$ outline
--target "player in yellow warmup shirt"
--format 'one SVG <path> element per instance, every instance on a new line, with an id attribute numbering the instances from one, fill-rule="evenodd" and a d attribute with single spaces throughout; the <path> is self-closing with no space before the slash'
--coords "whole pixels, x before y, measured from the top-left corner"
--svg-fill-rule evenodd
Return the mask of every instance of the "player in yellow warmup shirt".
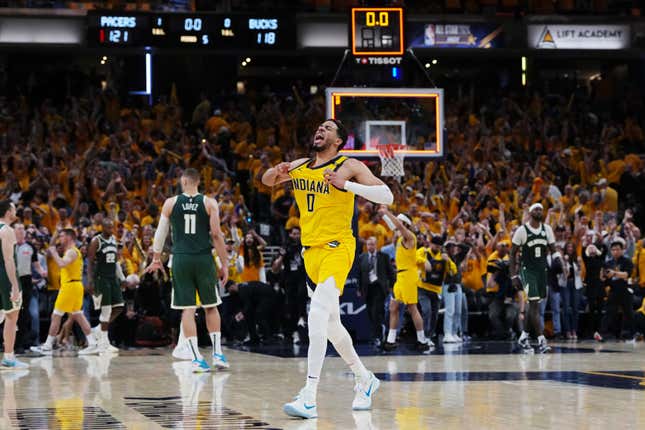
<path id="1" fill-rule="evenodd" d="M 288 415 L 305 418 L 317 418 L 316 391 L 329 339 L 341 357 L 351 368 L 357 380 L 355 387 L 356 394 L 352 406 L 354 410 L 366 410 L 371 408 L 373 394 L 378 390 L 380 382 L 362 363 L 353 347 L 351 337 L 341 323 L 339 301 L 345 281 L 354 259 L 356 239 L 351 226 L 354 210 L 354 199 L 356 194 L 378 204 L 392 204 L 393 198 L 392 193 L 384 183 L 373 175 L 366 165 L 357 160 L 338 155 L 347 140 L 348 132 L 339 120 L 329 119 L 320 124 L 314 135 L 312 149 L 315 154 L 313 158 L 281 163 L 265 172 L 262 178 L 264 184 L 271 187 L 291 180 L 294 191 L 294 196 L 300 212 L 301 241 L 304 248 L 303 256 L 307 275 L 313 283 L 310 287 L 311 304 L 308 320 L 310 342 L 308 352 L 308 371 L 306 384 L 294 401 L 284 405 L 284 410 Z"/>
<path id="2" fill-rule="evenodd" d="M 410 313 L 417 335 L 417 342 L 416 346 L 419 351 L 427 351 L 430 347 L 430 341 L 425 337 L 422 317 L 418 309 L 418 294 L 417 283 L 419 279 L 416 260 L 417 246 L 416 235 L 408 229 L 412 224 L 410 218 L 402 214 L 395 217 L 389 212 L 385 212 L 384 218 L 388 224 L 392 223 L 397 232 L 401 235 L 397 241 L 395 258 L 397 269 L 397 279 L 393 289 L 394 298 L 390 302 L 389 332 L 383 349 L 389 351 L 396 349 L 396 330 L 398 325 L 400 304 L 405 305 Z"/>
<path id="3" fill-rule="evenodd" d="M 81 252 L 75 245 L 77 235 L 73 229 L 63 229 L 59 234 L 59 238 L 64 250 L 64 254 L 62 258 L 57 254 L 55 246 L 50 246 L 47 251 L 60 269 L 61 285 L 52 313 L 49 331 L 46 342 L 38 347 L 31 347 L 32 351 L 51 356 L 55 338 L 60 328 L 62 318 L 65 313 L 69 313 L 71 318 L 80 326 L 88 341 L 88 347 L 80 351 L 78 355 L 98 354 L 97 342 L 94 336 L 90 336 L 92 328 L 82 312 L 84 289 L 82 282 L 83 260 Z"/>

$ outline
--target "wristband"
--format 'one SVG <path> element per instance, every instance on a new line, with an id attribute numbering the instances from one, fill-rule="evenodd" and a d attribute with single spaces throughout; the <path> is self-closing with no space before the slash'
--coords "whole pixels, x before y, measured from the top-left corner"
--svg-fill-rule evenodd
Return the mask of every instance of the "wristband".
<path id="1" fill-rule="evenodd" d="M 512 281 L 514 279 L 520 279 L 520 276 L 519 275 L 515 275 L 511 277 Z"/>

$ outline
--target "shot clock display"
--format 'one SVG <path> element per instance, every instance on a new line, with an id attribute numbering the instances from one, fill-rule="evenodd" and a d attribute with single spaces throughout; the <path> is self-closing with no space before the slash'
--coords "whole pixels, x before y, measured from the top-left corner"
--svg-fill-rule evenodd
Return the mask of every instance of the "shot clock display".
<path id="1" fill-rule="evenodd" d="M 119 46 L 173 48 L 193 47 L 197 48 L 223 50 L 282 50 L 295 49 L 295 29 L 294 20 L 286 16 L 223 14 L 156 14 L 152 13 L 122 14 L 91 12 L 88 16 L 88 46 Z"/>
<path id="2" fill-rule="evenodd" d="M 350 40 L 353 54 L 357 56 L 398 56 L 403 54 L 404 48 L 404 39 L 403 8 L 353 8 L 351 12 L 351 27 Z"/>

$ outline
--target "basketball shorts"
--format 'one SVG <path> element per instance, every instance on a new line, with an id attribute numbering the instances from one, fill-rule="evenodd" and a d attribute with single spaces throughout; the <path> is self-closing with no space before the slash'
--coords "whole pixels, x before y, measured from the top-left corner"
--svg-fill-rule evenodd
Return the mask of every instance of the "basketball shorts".
<path id="1" fill-rule="evenodd" d="M 11 284 L 7 275 L 6 271 L 0 269 L 0 310 L 3 310 L 5 314 L 8 314 L 17 311 L 19 311 L 22 305 L 22 292 L 20 282 L 18 282 L 18 287 L 21 293 L 19 298 L 17 302 L 12 302 L 10 297 L 11 295 Z"/>
<path id="2" fill-rule="evenodd" d="M 319 284 L 324 282 L 331 277 L 334 279 L 335 285 L 339 290 L 342 296 L 345 283 L 354 260 L 356 245 L 354 239 L 343 242 L 332 242 L 327 244 L 305 248 L 303 253 L 305 268 L 308 278 L 309 287 L 313 290 Z"/>
<path id="3" fill-rule="evenodd" d="M 397 273 L 397 280 L 394 285 L 393 290 L 394 299 L 406 305 L 414 304 L 418 304 L 418 290 L 417 286 L 418 276 L 416 270 L 402 270 Z"/>
<path id="4" fill-rule="evenodd" d="M 194 308 L 200 305 L 198 298 L 201 303 L 201 307 L 206 308 L 218 306 L 221 302 L 218 292 L 218 284 L 219 282 L 215 262 L 210 254 L 197 255 L 181 254 L 174 254 L 172 264 L 172 300 L 171 307 L 174 309 L 181 309 Z"/>
<path id="5" fill-rule="evenodd" d="M 100 306 L 101 307 L 107 306 L 116 307 L 125 305 L 121 289 L 120 284 L 117 278 L 103 277 L 98 276 L 95 280 L 94 287 L 94 297 L 101 297 Z M 98 303 L 98 299 L 95 303 Z"/>
<path id="6" fill-rule="evenodd" d="M 54 305 L 54 310 L 65 313 L 72 313 L 81 311 L 83 303 L 84 289 L 82 282 L 76 281 L 71 282 L 62 283 Z"/>
<path id="7" fill-rule="evenodd" d="M 524 268 L 521 269 L 520 276 L 523 287 L 529 301 L 532 300 L 540 300 L 546 298 L 547 294 L 547 270 L 531 270 Z"/>

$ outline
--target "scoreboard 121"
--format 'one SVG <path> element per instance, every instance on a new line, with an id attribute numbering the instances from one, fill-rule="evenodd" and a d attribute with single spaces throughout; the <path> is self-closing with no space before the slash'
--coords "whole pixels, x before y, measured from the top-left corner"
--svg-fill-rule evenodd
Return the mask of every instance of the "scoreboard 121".
<path id="1" fill-rule="evenodd" d="M 295 49 L 295 39 L 294 20 L 286 16 L 265 14 L 259 15 L 243 14 L 177 14 L 90 12 L 88 16 L 88 46 L 118 47 L 123 46 L 135 47 L 180 48 L 192 47 L 205 49 L 228 50 L 286 50 Z"/>

